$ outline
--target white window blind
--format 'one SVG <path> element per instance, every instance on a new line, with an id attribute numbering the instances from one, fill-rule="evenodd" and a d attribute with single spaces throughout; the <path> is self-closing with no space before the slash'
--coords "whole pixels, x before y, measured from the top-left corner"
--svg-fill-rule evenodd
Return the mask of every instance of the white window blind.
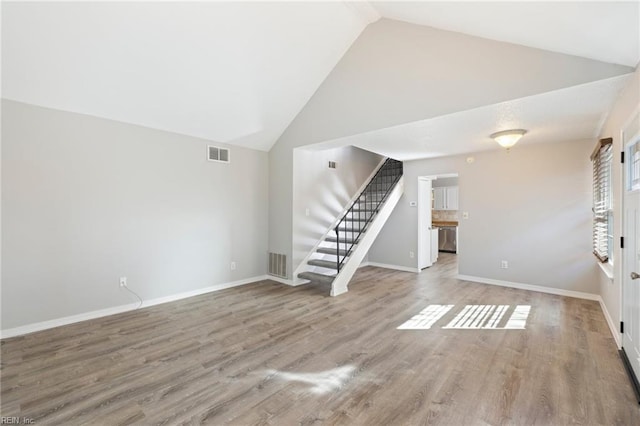
<path id="1" fill-rule="evenodd" d="M 599 141 L 591 156 L 593 168 L 593 250 L 596 257 L 602 262 L 607 262 L 611 257 L 611 251 L 613 247 L 612 192 L 611 179 L 613 150 L 612 152 L 612 138 L 607 138 Z"/>

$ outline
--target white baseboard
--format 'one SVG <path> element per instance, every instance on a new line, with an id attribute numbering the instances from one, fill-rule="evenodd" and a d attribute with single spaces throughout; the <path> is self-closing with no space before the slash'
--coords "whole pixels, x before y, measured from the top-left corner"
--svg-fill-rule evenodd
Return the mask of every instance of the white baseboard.
<path id="1" fill-rule="evenodd" d="M 12 328 L 0 331 L 0 339 L 4 339 L 19 336 L 36 332 L 57 327 L 108 316 L 130 311 L 136 309 L 139 303 L 133 303 L 104 309 L 103 309 L 65 317 L 57 319 L 49 320 Z"/>
<path id="2" fill-rule="evenodd" d="M 387 264 L 375 262 L 367 262 L 367 266 L 371 266 L 401 271 L 408 272 L 417 273 L 421 273 L 420 269 L 403 266 Z"/>
<path id="3" fill-rule="evenodd" d="M 134 310 L 139 307 L 143 308 L 179 300 L 221 290 L 256 282 L 272 278 L 268 276 L 264 275 L 226 283 L 219 284 L 195 290 L 143 301 L 142 306 L 138 303 L 132 303 L 60 318 L 21 326 L 0 331 L 0 339 L 5 339 L 57 327 L 112 315 Z"/>
<path id="4" fill-rule="evenodd" d="M 280 278 L 278 277 L 267 275 L 267 279 L 290 286 L 294 287 L 308 284 L 312 281 L 301 279 L 293 280 Z M 370 262 L 363 262 L 359 265 L 358 269 L 359 268 L 367 266 L 370 266 Z"/>
<path id="5" fill-rule="evenodd" d="M 600 300 L 600 296 L 596 294 L 548 287 L 505 281 L 473 276 L 461 275 L 457 275 L 456 278 L 460 280 L 476 282 L 480 283 L 520 289 L 545 293 L 583 299 L 598 301 Z"/>
<path id="6" fill-rule="evenodd" d="M 273 281 L 290 286 L 294 286 L 293 287 L 309 283 L 311 281 L 298 279 L 296 280 L 280 278 L 275 276 L 270 275 L 266 275 L 265 278 L 266 279 Z"/>
<path id="7" fill-rule="evenodd" d="M 601 309 L 604 315 L 613 337 L 619 350 L 622 346 L 621 335 L 609 313 L 602 297 L 598 295 L 598 300 L 600 304 Z"/>
<path id="8" fill-rule="evenodd" d="M 164 297 L 151 299 L 147 301 L 143 301 L 141 308 L 147 307 L 179 300 L 204 294 L 230 288 L 248 284 L 268 279 L 267 275 L 262 275 L 232 282 L 219 284 L 187 292 L 184 292 Z"/>
<path id="9" fill-rule="evenodd" d="M 598 301 L 612 335 L 618 347 L 621 348 L 621 337 L 619 332 L 607 309 L 601 296 L 596 294 L 561 289 L 532 285 L 528 284 L 516 283 L 486 278 L 463 275 L 457 275 L 457 279 L 487 284 L 520 289 L 577 298 Z"/>

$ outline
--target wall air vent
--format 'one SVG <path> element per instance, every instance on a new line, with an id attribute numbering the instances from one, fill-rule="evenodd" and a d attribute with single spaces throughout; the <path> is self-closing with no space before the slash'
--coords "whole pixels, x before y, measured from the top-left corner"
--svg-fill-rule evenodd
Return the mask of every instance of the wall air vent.
<path id="1" fill-rule="evenodd" d="M 208 160 L 217 162 L 230 163 L 230 153 L 229 149 L 212 146 L 208 146 Z"/>
<path id="2" fill-rule="evenodd" d="M 287 263 L 286 255 L 282 254 L 273 253 L 269 252 L 269 257 L 268 274 L 282 278 L 287 278 L 287 273 L 286 269 Z"/>

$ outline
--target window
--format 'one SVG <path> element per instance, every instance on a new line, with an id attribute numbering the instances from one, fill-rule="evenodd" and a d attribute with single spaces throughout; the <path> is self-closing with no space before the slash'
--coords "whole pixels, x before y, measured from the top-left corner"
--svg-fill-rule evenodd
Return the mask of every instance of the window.
<path id="1" fill-rule="evenodd" d="M 600 140 L 591 156 L 593 168 L 593 248 L 595 256 L 602 262 L 611 262 L 612 258 L 613 244 L 613 226 L 612 193 L 611 177 L 612 171 L 612 138 L 608 138 Z"/>

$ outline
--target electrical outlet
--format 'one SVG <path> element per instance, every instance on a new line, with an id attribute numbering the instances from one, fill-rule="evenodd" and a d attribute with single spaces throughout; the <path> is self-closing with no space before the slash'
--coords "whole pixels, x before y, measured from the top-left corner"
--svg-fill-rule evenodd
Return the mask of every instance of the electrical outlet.
<path id="1" fill-rule="evenodd" d="M 467 212 L 463 212 L 462 216 L 464 220 L 465 219 L 468 219 L 469 217 L 469 213 Z"/>
<path id="2" fill-rule="evenodd" d="M 502 260 L 501 263 L 501 269 L 508 269 L 509 265 L 508 267 L 508 261 L 504 260 Z"/>
<path id="3" fill-rule="evenodd" d="M 230 265 L 230 269 L 233 270 L 231 271 L 236 270 L 236 262 L 231 262 Z"/>
<path id="4" fill-rule="evenodd" d="M 119 282 L 119 286 L 122 287 L 127 287 L 127 277 L 120 277 Z"/>
<path id="5" fill-rule="evenodd" d="M 410 251 L 409 253 L 409 257 L 412 258 L 414 258 L 415 255 L 413 251 Z"/>

